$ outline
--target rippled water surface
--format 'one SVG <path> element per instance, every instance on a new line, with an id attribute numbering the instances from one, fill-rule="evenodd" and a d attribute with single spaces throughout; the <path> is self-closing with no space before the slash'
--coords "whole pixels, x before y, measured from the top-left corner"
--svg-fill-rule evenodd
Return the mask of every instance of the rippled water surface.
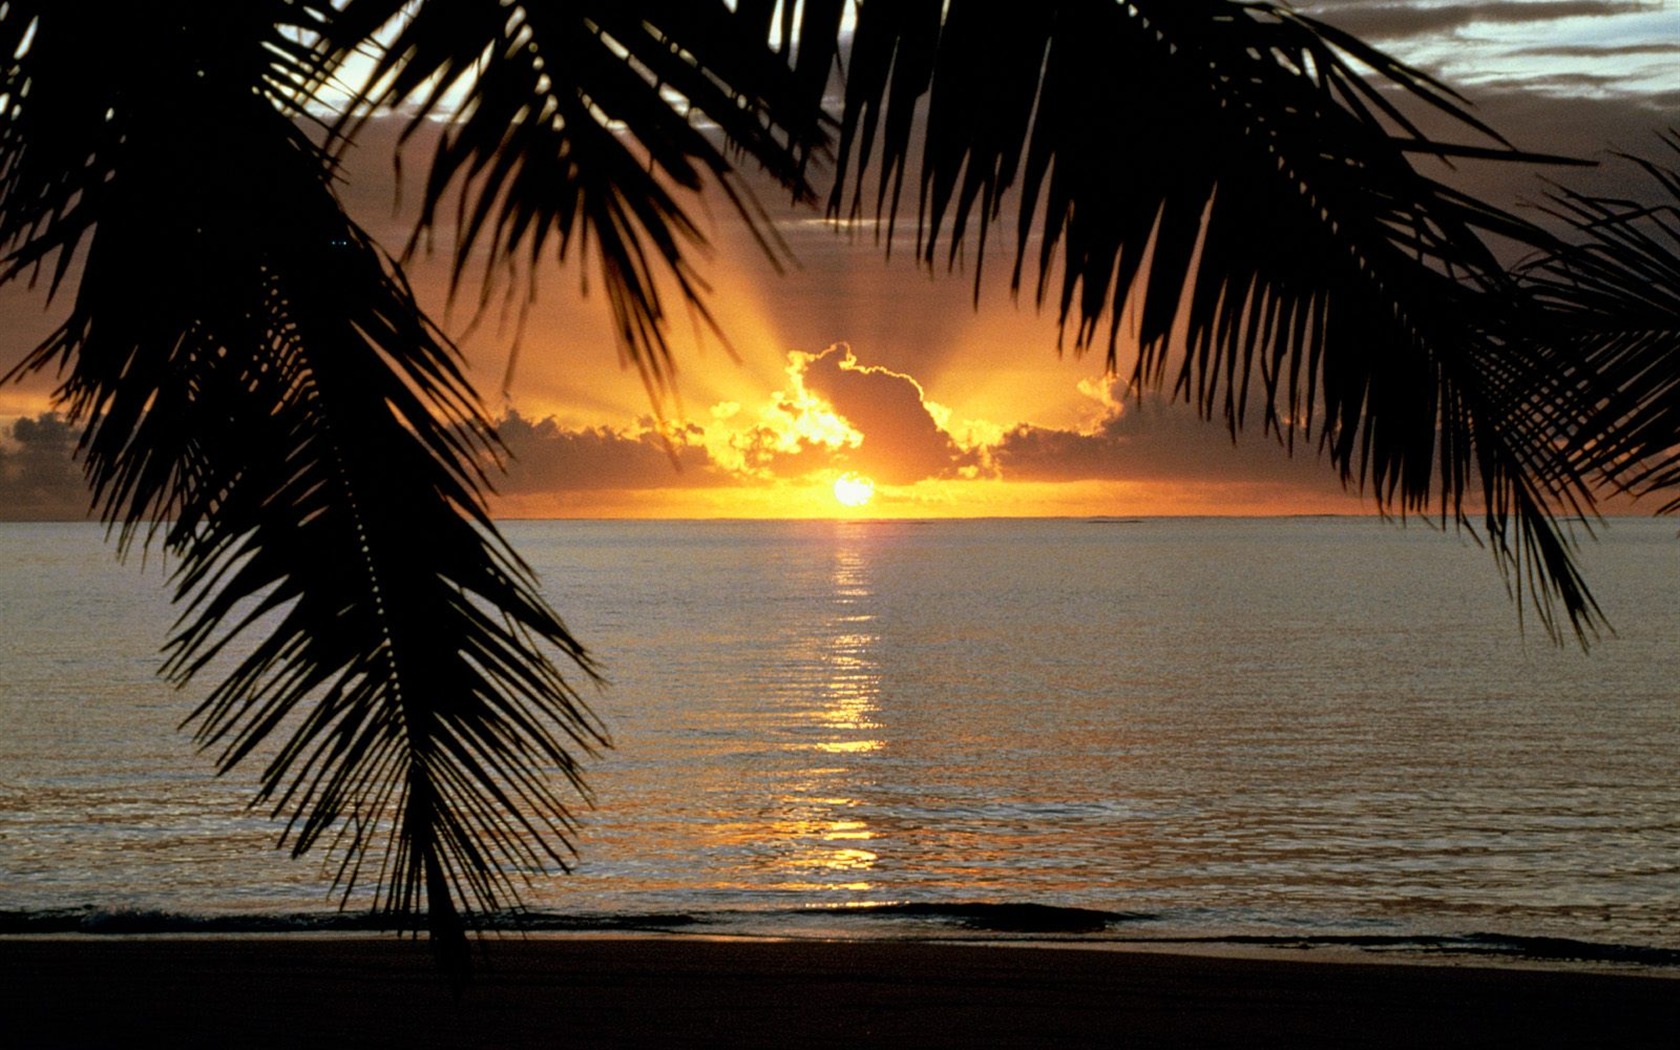
<path id="1" fill-rule="evenodd" d="M 1488 554 L 1450 535 L 1359 519 L 1234 520 L 719 523 L 532 522 L 506 526 L 570 624 L 604 661 L 613 685 L 592 698 L 618 745 L 592 768 L 600 805 L 587 818 L 577 874 L 537 882 L 529 901 L 542 911 L 612 917 L 682 914 L 753 929 L 860 932 L 852 905 L 1029 903 L 1124 913 L 1138 933 L 1449 936 L 1483 932 L 1680 949 L 1680 602 L 1680 549 L 1672 523 L 1619 520 L 1584 554 L 1589 577 L 1618 633 L 1587 654 L 1521 634 Z M 257 768 L 216 779 L 175 727 L 194 703 L 152 677 L 168 614 L 160 571 L 114 568 L 96 530 L 81 526 L 0 526 L 5 621 L 0 641 L 0 910 L 146 908 L 199 915 L 330 909 L 318 863 L 273 853 L 274 824 L 244 809 Z"/>

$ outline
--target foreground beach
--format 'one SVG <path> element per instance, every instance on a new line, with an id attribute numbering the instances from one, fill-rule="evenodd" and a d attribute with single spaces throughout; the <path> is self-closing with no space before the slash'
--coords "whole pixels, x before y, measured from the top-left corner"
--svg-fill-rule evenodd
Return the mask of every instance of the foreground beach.
<path id="1" fill-rule="evenodd" d="M 392 939 L 292 938 L 191 939 L 133 938 L 0 941 L 0 1044 L 8 1046 L 315 1046 L 496 1047 L 578 1045 L 716 1045 L 747 1046 L 934 1045 L 1415 1046 L 1670 1045 L 1680 1021 L 1680 981 L 1662 977 L 1450 966 L 1395 965 L 878 941 L 846 942 L 711 941 L 668 937 L 502 940 L 489 943 L 473 983 L 458 1000 L 440 983 L 424 946 Z"/>

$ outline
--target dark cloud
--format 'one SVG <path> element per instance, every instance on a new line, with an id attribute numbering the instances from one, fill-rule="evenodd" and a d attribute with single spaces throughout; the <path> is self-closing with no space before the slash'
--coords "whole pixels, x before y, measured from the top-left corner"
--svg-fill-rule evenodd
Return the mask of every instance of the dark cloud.
<path id="1" fill-rule="evenodd" d="M 1570 18 L 1615 16 L 1659 10 L 1661 4 L 1596 0 L 1535 0 L 1526 3 L 1515 0 L 1494 0 L 1484 3 L 1428 4 L 1343 2 L 1302 3 L 1302 11 L 1365 39 L 1375 41 L 1456 31 L 1478 24 L 1508 24 L 1537 23 Z"/>
<path id="2" fill-rule="evenodd" d="M 1591 166 L 1571 166 L 1526 162 L 1460 162 L 1449 167 L 1426 156 L 1416 160 L 1422 172 L 1478 199 L 1567 234 L 1540 209 L 1561 186 L 1584 193 L 1661 203 L 1663 199 L 1648 174 L 1612 153 L 1625 152 L 1673 165 L 1677 157 L 1660 139 L 1659 132 L 1673 123 L 1673 113 L 1680 108 L 1680 93 L 1635 95 L 1602 93 L 1590 97 L 1540 89 L 1537 77 L 1520 83 L 1482 84 L 1472 94 L 1475 114 L 1522 150 L 1585 161 Z M 1476 141 L 1465 130 L 1424 118 L 1424 133 L 1455 141 Z M 1494 246 L 1506 263 L 1514 264 L 1532 252 L 1532 248 L 1506 244 L 1494 238 Z M 1556 90 L 1569 75 L 1563 73 L 1551 85 Z"/>
<path id="3" fill-rule="evenodd" d="M 1524 204 L 1545 201 L 1559 184 L 1587 193 L 1629 197 L 1657 202 L 1649 176 L 1633 164 L 1612 156 L 1610 151 L 1625 152 L 1672 164 L 1675 156 L 1662 142 L 1658 132 L 1672 124 L 1672 112 L 1680 106 L 1680 94 L 1659 94 L 1642 96 L 1566 97 L 1513 86 L 1490 86 L 1476 92 L 1477 114 L 1522 148 L 1592 161 L 1594 168 L 1494 163 L 1461 165 L 1455 172 L 1430 171 L 1469 192 L 1505 208 L 1517 207 L 1530 219 L 1540 218 Z"/>
<path id="4" fill-rule="evenodd" d="M 19 418 L 8 431 L 9 442 L 0 443 L 0 520 L 78 520 L 89 517 L 90 499 L 87 485 L 73 455 L 80 432 L 53 411 L 31 418 Z"/>
<path id="5" fill-rule="evenodd" d="M 491 474 L 497 492 L 509 496 L 622 489 L 645 490 L 718 484 L 728 478 L 700 445 L 701 430 L 693 426 L 669 428 L 668 441 L 651 419 L 621 430 L 604 427 L 566 429 L 551 418 L 533 422 L 514 412 L 498 422 L 498 430 L 510 454 L 505 475 Z M 78 520 L 89 516 L 90 497 L 84 478 L 72 455 L 81 432 L 54 413 L 15 420 L 0 445 L 0 520 Z"/>
<path id="6" fill-rule="evenodd" d="M 1672 56 L 1680 53 L 1680 42 L 1641 42 L 1621 45 L 1606 44 L 1539 46 L 1519 48 L 1513 53 L 1528 56 L 1604 59 L 1640 55 Z"/>
<path id="7" fill-rule="evenodd" d="M 1107 412 L 1093 426 L 1078 430 L 1019 425 L 1007 432 L 988 452 L 1003 480 L 1047 482 L 1098 481 L 1166 482 L 1200 485 L 1254 482 L 1282 486 L 1317 496 L 1337 495 L 1341 490 L 1336 477 L 1310 444 L 1289 456 L 1276 439 L 1244 432 L 1235 443 L 1221 424 L 1202 421 L 1189 406 L 1159 396 L 1129 397 L 1121 381 L 1115 379 L 1101 392 Z"/>
<path id="8" fill-rule="evenodd" d="M 1590 95 L 1613 90 L 1626 79 L 1617 73 L 1595 73 L 1578 70 L 1538 73 L 1505 79 L 1493 83 L 1492 87 L 1512 87 L 1553 96 Z"/>
<path id="9" fill-rule="evenodd" d="M 922 386 L 911 376 L 882 367 L 862 365 L 847 344 L 838 344 L 805 362 L 803 380 L 806 389 L 824 399 L 865 438 L 859 446 L 846 452 L 844 462 L 884 484 L 909 484 L 920 480 L 953 476 L 964 467 L 976 466 L 976 456 L 960 448 L 929 411 Z"/>
<path id="10" fill-rule="evenodd" d="M 699 442 L 703 432 L 693 425 L 669 429 L 664 433 L 648 419 L 627 430 L 599 427 L 566 429 L 552 417 L 534 422 L 512 411 L 496 425 L 511 455 L 505 477 L 494 479 L 497 490 L 505 495 L 614 489 L 645 489 L 703 485 L 717 482 L 720 474 Z"/>

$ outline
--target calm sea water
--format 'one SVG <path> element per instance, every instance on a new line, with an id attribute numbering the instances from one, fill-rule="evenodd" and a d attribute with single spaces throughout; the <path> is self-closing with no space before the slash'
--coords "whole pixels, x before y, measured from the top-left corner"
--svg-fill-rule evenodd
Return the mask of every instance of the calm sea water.
<path id="1" fill-rule="evenodd" d="M 1584 553 L 1589 577 L 1618 632 L 1587 655 L 1520 631 L 1488 554 L 1451 535 L 1359 519 L 1159 520 L 1123 523 L 1058 520 L 909 523 L 511 522 L 506 529 L 572 627 L 604 660 L 613 685 L 592 698 L 618 743 L 592 770 L 600 805 L 588 815 L 576 874 L 539 881 L 528 895 L 538 924 L 846 936 L 1062 934 L 1094 939 L 1203 938 L 1616 956 L 1680 963 L 1680 546 L 1673 522 L 1618 520 Z M 153 677 L 169 615 L 160 568 L 115 567 L 97 529 L 79 525 L 0 526 L 0 908 L 11 928 L 237 928 L 334 912 L 319 863 L 274 852 L 275 824 L 245 809 L 256 769 L 217 779 L 176 726 L 195 703 Z"/>

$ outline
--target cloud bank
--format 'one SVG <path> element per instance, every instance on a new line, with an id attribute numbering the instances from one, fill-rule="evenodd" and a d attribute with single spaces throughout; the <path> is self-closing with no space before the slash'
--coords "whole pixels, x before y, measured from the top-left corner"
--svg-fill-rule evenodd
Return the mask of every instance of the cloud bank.
<path id="1" fill-rule="evenodd" d="M 91 500 L 87 486 L 73 455 L 80 432 L 55 412 L 16 419 L 0 439 L 0 519 L 18 521 L 80 520 L 89 517 Z"/>
<path id="2" fill-rule="evenodd" d="M 1642 14 L 1661 9 L 1661 4 L 1604 0 L 1495 0 L 1481 3 L 1371 3 L 1360 0 L 1323 0 L 1302 5 L 1303 9 L 1329 23 L 1370 41 L 1390 41 L 1401 38 L 1457 31 L 1479 24 L 1504 25 L 1541 24 L 1575 18 L 1609 18 L 1621 15 Z"/>
<path id="3" fill-rule="evenodd" d="M 625 429 L 565 427 L 552 417 L 535 423 L 514 412 L 499 424 L 513 457 L 503 492 L 523 497 L 522 508 L 533 508 L 531 496 L 549 493 L 568 511 L 577 507 L 566 496 L 616 490 L 763 488 L 828 485 L 843 472 L 859 473 L 886 490 L 980 482 L 1050 484 L 1100 482 L 1171 487 L 1178 491 L 1243 486 L 1286 500 L 1292 491 L 1320 499 L 1341 495 L 1335 476 L 1309 452 L 1290 460 L 1274 441 L 1255 436 L 1234 443 L 1221 426 L 1200 420 L 1189 407 L 1156 396 L 1127 397 L 1124 384 L 1113 377 L 1091 378 L 1077 388 L 1087 407 L 1085 423 L 1067 428 L 969 419 L 954 427 L 951 411 L 931 399 L 917 377 L 863 361 L 843 342 L 819 353 L 789 352 L 784 384 L 755 405 L 729 402 L 712 405 L 708 420 L 661 427 L 647 419 Z"/>

